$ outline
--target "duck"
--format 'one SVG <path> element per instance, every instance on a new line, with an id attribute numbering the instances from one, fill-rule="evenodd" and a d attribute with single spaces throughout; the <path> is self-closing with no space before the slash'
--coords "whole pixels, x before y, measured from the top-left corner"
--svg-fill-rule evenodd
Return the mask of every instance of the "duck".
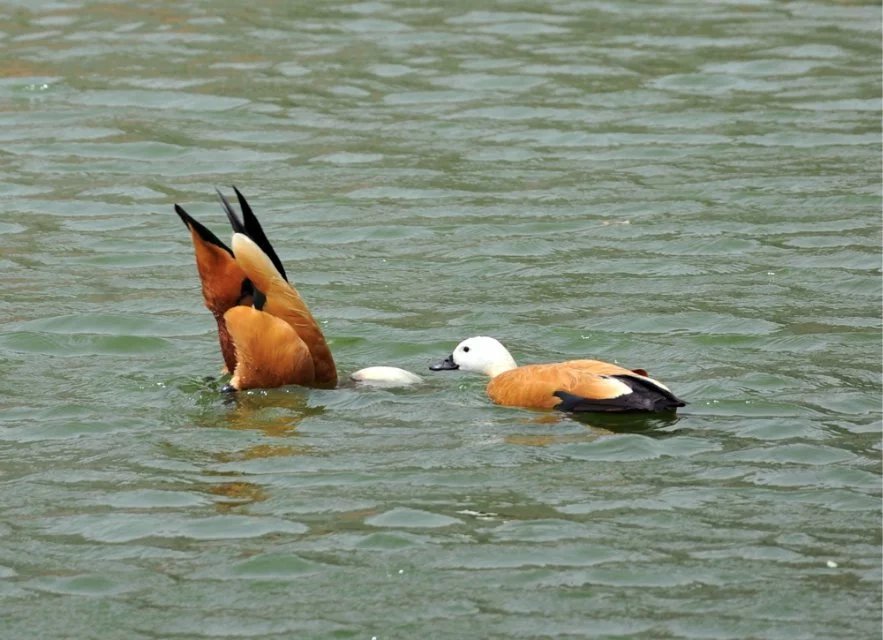
<path id="1" fill-rule="evenodd" d="M 176 203 L 173 208 L 190 232 L 205 305 L 215 318 L 224 368 L 232 377 L 221 389 L 226 392 L 294 385 L 322 388 L 334 388 L 339 380 L 334 359 L 321 329 L 298 291 L 289 281 L 284 268 L 245 197 L 233 187 L 242 213 L 241 219 L 220 190 L 218 194 L 233 230 L 232 241 L 229 247 Z"/>
<path id="2" fill-rule="evenodd" d="M 494 403 L 505 406 L 533 409 L 552 409 L 572 413 L 601 412 L 648 412 L 673 411 L 688 404 L 674 395 L 670 389 L 641 369 L 627 369 L 618 365 L 598 360 L 572 360 L 561 362 L 518 366 L 508 350 L 495 337 L 477 336 L 462 340 L 445 359 L 429 367 L 431 371 L 458 370 L 481 373 L 491 378 L 486 388 L 487 395 Z"/>

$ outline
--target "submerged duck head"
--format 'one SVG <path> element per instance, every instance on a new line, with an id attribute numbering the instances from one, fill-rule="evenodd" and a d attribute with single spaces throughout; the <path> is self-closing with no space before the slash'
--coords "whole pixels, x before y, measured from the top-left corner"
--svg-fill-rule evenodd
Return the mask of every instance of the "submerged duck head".
<path id="1" fill-rule="evenodd" d="M 518 367 L 508 350 L 496 339 L 484 336 L 478 336 L 465 339 L 457 345 L 451 355 L 440 362 L 430 366 L 430 370 L 436 371 L 445 370 L 461 370 L 481 373 L 493 377 L 499 374 Z"/>

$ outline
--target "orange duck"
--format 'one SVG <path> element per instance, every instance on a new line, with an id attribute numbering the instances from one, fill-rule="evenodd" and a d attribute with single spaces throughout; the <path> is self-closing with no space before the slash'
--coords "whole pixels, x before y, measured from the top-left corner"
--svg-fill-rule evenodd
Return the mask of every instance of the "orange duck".
<path id="1" fill-rule="evenodd" d="M 233 228 L 232 248 L 228 247 L 176 203 L 175 210 L 190 230 L 205 303 L 216 319 L 221 350 L 227 371 L 233 375 L 222 391 L 275 387 L 292 384 L 314 387 L 330 388 L 337 384 L 337 374 L 335 364 L 322 332 L 299 293 L 288 281 L 284 268 L 244 196 L 234 187 L 242 212 L 241 220 L 222 194 L 218 194 Z"/>
<path id="2" fill-rule="evenodd" d="M 518 366 L 507 349 L 496 339 L 482 336 L 467 339 L 458 344 L 453 353 L 440 363 L 430 366 L 430 370 L 460 370 L 484 373 L 492 378 L 486 389 L 491 400 L 499 405 L 539 409 L 555 409 L 567 412 L 671 411 L 686 405 L 664 385 L 651 377 L 642 369 L 629 370 L 614 364 L 595 360 L 574 360 L 557 363 Z"/>

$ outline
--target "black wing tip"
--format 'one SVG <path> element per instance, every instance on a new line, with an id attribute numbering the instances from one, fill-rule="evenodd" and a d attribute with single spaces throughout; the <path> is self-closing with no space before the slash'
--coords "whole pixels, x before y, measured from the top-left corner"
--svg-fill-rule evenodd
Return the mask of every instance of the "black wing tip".
<path id="1" fill-rule="evenodd" d="M 552 394 L 562 400 L 553 408 L 557 410 L 570 413 L 598 412 L 605 413 L 646 412 L 654 412 L 673 411 L 687 404 L 673 395 L 669 397 L 660 393 L 656 394 L 647 394 L 638 389 L 632 393 L 608 399 L 591 399 L 576 395 L 559 389 Z"/>
<path id="2" fill-rule="evenodd" d="M 643 378 L 637 378 L 627 375 L 618 375 L 613 377 L 628 385 L 633 391 L 642 395 L 648 398 L 653 398 L 660 409 L 677 409 L 675 408 L 686 406 L 687 402 L 674 395 L 671 391 Z"/>
<path id="3" fill-rule="evenodd" d="M 174 205 L 174 210 L 188 228 L 189 226 L 197 224 L 190 214 L 178 204 L 176 202 Z"/>
<path id="4" fill-rule="evenodd" d="M 561 402 L 554 407 L 557 410 L 569 413 L 596 412 L 601 412 L 605 413 L 626 411 L 630 409 L 626 404 L 622 402 L 617 398 L 605 400 L 595 400 L 581 396 L 576 395 L 559 389 L 552 394 L 561 399 Z"/>
<path id="5" fill-rule="evenodd" d="M 230 203 L 219 189 L 215 188 L 216 192 L 233 230 L 236 233 L 241 233 L 248 235 L 245 224 L 238 216 Z"/>
<path id="6" fill-rule="evenodd" d="M 241 209 L 243 230 L 242 232 L 255 242 L 267 255 L 284 280 L 288 281 L 287 275 L 283 265 L 268 239 L 261 225 L 244 195 L 235 185 L 232 185 Z"/>
<path id="7" fill-rule="evenodd" d="M 206 227 L 197 221 L 178 204 L 176 203 L 173 208 L 177 214 L 182 220 L 187 228 L 196 232 L 199 237 L 204 241 L 219 247 L 232 255 L 231 249 L 224 244 L 217 236 Z"/>
<path id="8" fill-rule="evenodd" d="M 244 196 L 241 192 L 235 185 L 231 185 L 237 198 L 242 215 L 242 222 L 247 234 L 251 236 L 257 241 L 257 238 L 267 239 L 264 232 L 252 209 Z"/>
<path id="9" fill-rule="evenodd" d="M 235 185 L 231 185 L 237 198 L 242 214 L 242 218 L 244 225 L 248 232 L 258 237 L 262 237 L 266 241 L 266 237 L 260 224 L 250 205 L 245 197 L 242 193 Z"/>

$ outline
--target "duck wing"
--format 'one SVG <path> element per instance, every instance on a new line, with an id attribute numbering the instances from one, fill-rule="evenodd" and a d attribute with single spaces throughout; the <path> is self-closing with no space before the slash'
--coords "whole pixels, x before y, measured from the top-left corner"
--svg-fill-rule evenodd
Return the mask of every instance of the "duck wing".
<path id="1" fill-rule="evenodd" d="M 237 214 L 230 203 L 220 191 L 216 190 L 218 196 L 233 229 L 234 233 L 242 233 L 252 239 L 270 259 L 276 269 L 287 282 L 288 278 L 283 265 L 262 228 L 256 216 L 244 196 L 234 185 L 234 191 L 237 197 L 242 213 L 241 219 Z"/>
<path id="2" fill-rule="evenodd" d="M 282 319 L 252 307 L 238 306 L 230 309 L 224 316 L 236 353 L 236 366 L 228 386 L 223 387 L 227 391 L 260 388 L 272 388 L 290 384 L 313 386 L 315 382 L 315 370 L 312 356 L 307 346 L 292 327 Z"/>
<path id="3" fill-rule="evenodd" d="M 615 412 L 638 411 L 661 411 L 674 410 L 687 404 L 662 385 L 648 378 L 638 375 L 623 375 L 621 376 L 599 376 L 607 382 L 615 381 L 625 387 L 620 394 L 604 398 L 582 395 L 579 388 L 574 393 L 564 390 L 555 390 L 554 395 L 562 400 L 554 408 L 566 412 Z"/>
<path id="4" fill-rule="evenodd" d="M 252 284 L 236 261 L 231 250 L 208 229 L 187 213 L 183 208 L 176 204 L 173 208 L 190 231 L 205 305 L 216 319 L 220 346 L 223 358 L 228 371 L 233 371 L 236 364 L 234 348 L 224 320 L 224 314 L 233 307 L 239 305 L 251 305 L 253 301 L 253 289 Z"/>
<path id="5" fill-rule="evenodd" d="M 595 360 L 579 360 L 560 363 L 540 365 L 527 365 L 501 374 L 492 379 L 487 389 L 488 394 L 494 402 L 505 405 L 535 408 L 553 408 L 567 412 L 655 411 L 684 406 L 684 402 L 677 398 L 661 383 L 613 364 Z"/>
<path id="6" fill-rule="evenodd" d="M 311 356 L 314 367 L 314 379 L 312 383 L 296 382 L 288 382 L 313 386 L 332 387 L 336 385 L 337 377 L 336 366 L 321 329 L 298 292 L 281 274 L 272 260 L 253 239 L 242 233 L 233 233 L 232 250 L 238 265 L 261 294 L 257 310 L 262 313 L 268 314 L 285 322 L 291 327 L 296 335 L 306 346 Z"/>

